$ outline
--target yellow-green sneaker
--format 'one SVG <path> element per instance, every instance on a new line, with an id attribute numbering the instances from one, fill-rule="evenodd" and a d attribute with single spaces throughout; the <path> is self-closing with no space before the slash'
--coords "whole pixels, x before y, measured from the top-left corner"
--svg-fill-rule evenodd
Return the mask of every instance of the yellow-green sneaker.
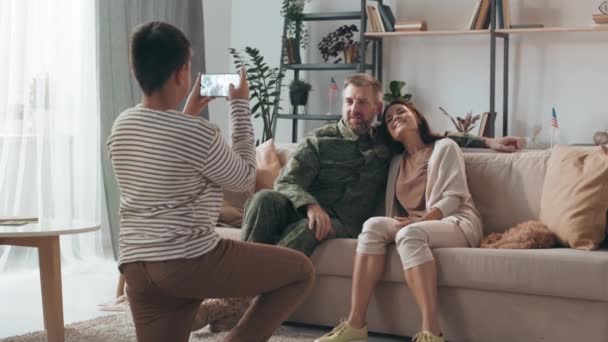
<path id="1" fill-rule="evenodd" d="M 359 329 L 352 327 L 346 320 L 337 326 L 329 333 L 319 338 L 314 340 L 314 342 L 366 342 L 368 335 L 367 326 Z"/>
<path id="2" fill-rule="evenodd" d="M 427 331 L 422 331 L 418 333 L 417 333 L 412 340 L 412 342 L 445 342 L 443 335 L 439 336 L 433 335 L 431 332 Z"/>

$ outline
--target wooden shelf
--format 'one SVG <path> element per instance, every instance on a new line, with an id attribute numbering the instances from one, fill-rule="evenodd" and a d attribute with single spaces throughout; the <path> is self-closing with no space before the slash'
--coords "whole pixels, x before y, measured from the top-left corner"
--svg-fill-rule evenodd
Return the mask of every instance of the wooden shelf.
<path id="1" fill-rule="evenodd" d="M 351 12 L 332 12 L 312 13 L 308 13 L 303 15 L 303 21 L 322 21 L 345 20 L 360 20 L 362 13 L 359 11 L 353 11 Z"/>
<path id="2" fill-rule="evenodd" d="M 599 25 L 595 26 L 591 26 L 571 27 L 555 27 L 533 28 L 529 28 L 507 29 L 497 29 L 496 32 L 499 33 L 510 33 L 508 34 L 517 33 L 529 33 L 562 32 L 597 32 L 608 31 L 608 25 Z"/>
<path id="3" fill-rule="evenodd" d="M 488 30 L 431 30 L 429 31 L 412 31 L 390 32 L 366 32 L 365 35 L 367 37 L 389 37 L 412 36 L 457 36 L 480 35 L 486 35 L 491 32 Z"/>
<path id="4" fill-rule="evenodd" d="M 286 68 L 292 70 L 356 70 L 359 64 L 330 63 L 329 63 L 322 64 L 289 64 L 285 65 Z M 365 66 L 366 69 L 372 69 L 373 65 L 367 63 Z"/>

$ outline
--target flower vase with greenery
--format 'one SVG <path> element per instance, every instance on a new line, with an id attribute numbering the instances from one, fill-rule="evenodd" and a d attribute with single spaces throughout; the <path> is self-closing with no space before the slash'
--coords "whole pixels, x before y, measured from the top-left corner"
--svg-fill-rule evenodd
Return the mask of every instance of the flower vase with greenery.
<path id="1" fill-rule="evenodd" d="M 299 51 L 300 47 L 306 48 L 308 43 L 309 35 L 307 28 L 303 21 L 304 15 L 304 8 L 305 2 L 309 2 L 312 0 L 283 0 L 281 8 L 281 14 L 285 19 L 285 31 L 283 39 L 286 52 L 287 62 L 289 64 L 297 64 L 301 63 L 300 55 Z"/>
<path id="2" fill-rule="evenodd" d="M 357 26 L 353 24 L 354 25 L 344 25 L 326 35 L 317 45 L 323 59 L 326 63 L 333 57 L 333 63 L 339 63 L 344 61 L 344 63 L 357 63 L 359 60 L 359 54 L 360 42 L 353 40 L 354 33 L 359 32 Z"/>
<path id="3" fill-rule="evenodd" d="M 251 114 L 256 118 L 261 118 L 263 122 L 263 129 L 261 143 L 273 138 L 272 126 L 274 113 L 279 112 L 274 108 L 278 106 L 280 93 L 280 84 L 284 74 L 276 67 L 269 67 L 258 49 L 250 47 L 246 47 L 244 51 L 238 51 L 233 48 L 229 49 L 230 53 L 234 59 L 234 63 L 237 68 L 245 67 L 249 83 L 250 95 L 250 100 L 256 100 L 251 110 Z M 261 142 L 258 140 L 256 144 Z"/>

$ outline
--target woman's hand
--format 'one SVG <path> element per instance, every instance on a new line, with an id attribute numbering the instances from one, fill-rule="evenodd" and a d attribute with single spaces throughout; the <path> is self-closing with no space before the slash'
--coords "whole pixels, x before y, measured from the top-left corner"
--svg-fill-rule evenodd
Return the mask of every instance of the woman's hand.
<path id="1" fill-rule="evenodd" d="M 197 77 L 194 85 L 190 92 L 183 110 L 183 113 L 194 116 L 198 116 L 202 110 L 208 106 L 208 104 L 216 97 L 202 96 L 200 94 L 200 87 L 201 77 L 200 72 Z"/>
<path id="2" fill-rule="evenodd" d="M 244 67 L 241 67 L 239 74 L 240 76 L 240 80 L 239 84 L 236 89 L 234 84 L 230 84 L 229 89 L 229 99 L 231 100 L 238 99 L 249 100 L 249 88 L 247 79 L 247 75 Z"/>
<path id="3" fill-rule="evenodd" d="M 416 222 L 418 222 L 421 220 L 419 219 L 418 219 L 410 217 L 394 217 L 395 220 L 397 220 L 396 227 L 400 229 L 405 227 Z"/>

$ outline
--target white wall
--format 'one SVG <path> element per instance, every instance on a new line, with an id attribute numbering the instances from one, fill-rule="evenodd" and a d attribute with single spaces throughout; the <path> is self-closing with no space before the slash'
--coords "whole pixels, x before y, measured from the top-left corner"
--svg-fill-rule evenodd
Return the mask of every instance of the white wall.
<path id="1" fill-rule="evenodd" d="M 608 32 L 590 33 L 542 33 L 511 36 L 510 73 L 510 133 L 523 136 L 530 135 L 535 125 L 543 125 L 544 141 L 549 141 L 551 107 L 556 107 L 560 126 L 560 143 L 589 143 L 595 130 L 608 129 L 607 89 L 608 71 Z M 452 128 L 448 118 L 442 115 L 437 108 L 441 105 L 453 114 L 462 115 L 471 110 L 477 114 L 489 110 L 489 36 L 412 37 L 384 39 L 384 86 L 394 79 L 407 81 L 406 90 L 414 94 L 414 101 L 427 116 L 434 129 L 440 131 Z M 278 65 L 283 18 L 279 15 L 281 0 L 250 1 L 244 0 L 205 1 L 205 27 L 209 27 L 209 16 L 223 26 L 230 25 L 230 47 L 241 48 L 248 45 L 258 47 L 271 64 Z M 541 23 L 547 26 L 577 26 L 592 25 L 591 15 L 597 12 L 598 0 L 510 0 L 514 23 Z M 476 0 L 386 0 L 399 19 L 426 19 L 430 29 L 461 29 L 468 22 Z M 315 114 L 328 112 L 327 90 L 330 77 L 334 75 L 340 88 L 347 72 L 311 72 L 302 76 L 309 79 L 313 85 L 308 111 Z M 324 35 L 346 22 L 319 22 L 309 25 L 311 41 L 307 50 L 301 52 L 305 61 L 317 62 L 321 61 L 316 45 Z M 358 10 L 359 1 L 353 0 L 328 1 L 314 0 L 306 5 L 307 12 Z M 502 62 L 500 57 L 498 62 L 496 106 L 499 112 L 496 127 L 498 133 L 502 132 L 502 78 L 501 74 Z M 290 121 L 280 120 L 277 136 L 279 141 L 291 140 Z M 207 9 L 211 5 L 225 9 L 220 14 L 229 12 L 232 16 L 223 18 Z M 208 64 L 214 57 L 228 65 L 227 53 L 212 57 L 207 48 Z M 283 93 L 283 109 L 288 110 L 287 92 Z M 317 123 L 308 122 L 307 129 L 317 127 Z M 220 117 L 212 112 L 212 121 Z M 334 104 L 334 112 L 339 112 L 339 106 Z M 498 55 L 502 56 L 500 39 Z M 217 43 L 227 46 L 225 40 Z M 206 34 L 208 44 L 210 35 Z M 218 30 L 215 25 L 212 32 Z"/>
<path id="2" fill-rule="evenodd" d="M 233 60 L 229 54 L 228 48 L 235 48 L 241 50 L 248 46 L 258 48 L 263 56 L 266 63 L 272 67 L 279 66 L 283 20 L 280 14 L 281 0 L 250 1 L 246 0 L 204 0 L 204 5 L 207 66 L 208 72 L 229 72 L 234 70 Z M 212 121 L 220 126 L 227 137 L 228 135 L 229 119 L 227 106 L 223 99 L 215 100 L 210 109 L 210 116 Z M 291 120 L 279 120 L 277 127 L 277 139 L 281 141 L 291 141 Z M 282 105 L 285 111 L 289 110 L 288 95 L 284 86 Z M 256 138 L 261 137 L 261 119 L 255 119 Z M 287 78 L 282 84 L 287 85 L 289 81 Z"/>
<path id="3" fill-rule="evenodd" d="M 232 6 L 232 0 L 203 0 L 203 5 L 205 40 L 205 46 L 206 72 L 211 73 L 225 73 L 234 70 L 230 68 L 231 64 L 228 58 L 228 49 L 230 45 Z M 227 101 L 223 98 L 219 98 L 210 103 L 209 108 L 209 112 L 210 120 L 219 126 L 225 137 L 229 137 L 229 118 Z"/>

